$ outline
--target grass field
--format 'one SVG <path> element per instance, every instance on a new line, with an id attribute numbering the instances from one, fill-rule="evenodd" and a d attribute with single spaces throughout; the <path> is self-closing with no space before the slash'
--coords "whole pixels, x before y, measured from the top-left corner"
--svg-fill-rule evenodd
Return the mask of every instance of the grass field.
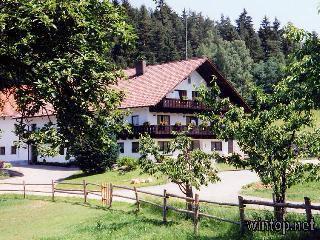
<path id="1" fill-rule="evenodd" d="M 112 209 L 106 209 L 95 206 L 99 202 L 93 202 L 85 206 L 81 204 L 82 200 L 70 198 L 57 198 L 57 202 L 52 202 L 47 198 L 34 196 L 30 199 L 24 200 L 20 196 L 12 195 L 1 195 L 0 202 L 0 238 L 8 240 L 23 240 L 27 239 L 42 240 L 76 240 L 111 239 L 123 240 L 140 239 L 144 240 L 155 239 L 153 240 L 162 239 L 170 240 L 201 239 L 205 240 L 214 239 L 218 240 L 241 239 L 274 239 L 288 239 L 292 240 L 297 239 L 303 239 L 304 233 L 289 232 L 285 237 L 278 233 L 262 232 L 249 232 L 240 238 L 239 227 L 228 223 L 219 222 L 214 220 L 202 219 L 200 223 L 200 234 L 197 238 L 193 234 L 193 225 L 191 220 L 186 220 L 185 216 L 169 212 L 168 217 L 169 222 L 166 224 L 162 224 L 161 210 L 146 205 L 142 205 L 141 213 L 135 213 L 135 206 L 124 203 L 114 203 Z M 217 207 L 215 208 L 202 205 L 201 210 L 218 216 L 238 221 L 238 208 Z M 245 215 L 250 219 L 271 219 L 272 213 L 265 211 L 258 211 L 248 210 Z M 289 214 L 288 220 L 305 220 L 302 216 L 295 214 Z M 174 205 L 183 207 L 185 203 L 176 203 L 175 201 Z M 320 223 L 319 218 L 316 216 L 316 223 Z"/>
<path id="2" fill-rule="evenodd" d="M 310 198 L 312 202 L 316 202 L 320 203 L 320 182 L 314 182 L 316 181 L 307 183 L 299 184 L 298 184 L 288 189 L 287 195 L 287 199 L 293 201 L 297 201 L 302 202 L 304 197 L 308 197 Z M 241 193 L 245 195 L 251 196 L 255 196 L 272 199 L 272 190 L 268 188 L 265 188 L 262 184 L 258 183 L 254 183 L 248 185 L 244 187 Z"/>
<path id="3" fill-rule="evenodd" d="M 133 186 L 140 187 L 148 186 L 157 185 L 163 184 L 167 182 L 167 177 L 156 177 L 143 173 L 139 169 L 134 171 L 126 172 L 112 171 L 108 171 L 102 174 L 89 175 L 83 174 L 85 173 L 80 172 L 65 179 L 64 182 L 77 183 L 82 183 L 83 180 L 86 180 L 88 182 L 97 184 L 106 183 L 111 183 L 117 185 Z M 131 184 L 131 179 L 142 179 L 146 180 L 152 178 L 152 182 L 147 183 Z M 61 188 L 67 188 L 65 189 L 77 188 L 77 186 L 63 184 L 58 187 Z M 95 189 L 98 187 L 90 186 L 89 185 L 89 189 Z M 78 188 L 82 188 L 79 185 Z"/>

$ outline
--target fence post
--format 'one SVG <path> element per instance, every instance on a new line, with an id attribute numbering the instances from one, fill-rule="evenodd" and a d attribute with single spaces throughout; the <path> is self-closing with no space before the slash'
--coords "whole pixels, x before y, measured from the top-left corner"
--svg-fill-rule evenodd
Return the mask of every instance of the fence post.
<path id="1" fill-rule="evenodd" d="M 166 189 L 164 189 L 163 200 L 163 222 L 166 223 L 167 221 L 167 196 Z"/>
<path id="2" fill-rule="evenodd" d="M 23 194 L 24 200 L 26 197 L 26 188 L 25 181 L 23 181 Z"/>
<path id="3" fill-rule="evenodd" d="M 103 185 L 101 182 L 100 186 L 101 190 L 101 199 L 102 207 L 104 203 L 103 198 L 104 200 L 103 189 Z"/>
<path id="4" fill-rule="evenodd" d="M 84 199 L 84 203 L 87 203 L 87 185 L 86 180 L 83 180 L 83 189 Z"/>
<path id="5" fill-rule="evenodd" d="M 310 230 L 312 226 L 311 227 L 312 217 L 311 202 L 310 198 L 306 197 L 304 197 L 305 205 L 306 217 L 307 223 L 309 224 Z"/>
<path id="6" fill-rule="evenodd" d="M 109 207 L 110 209 L 112 205 L 113 195 L 113 186 L 111 182 L 110 185 L 110 201 L 109 204 L 110 202 Z"/>
<path id="7" fill-rule="evenodd" d="M 136 199 L 137 211 L 140 211 L 140 203 L 137 190 L 135 186 L 134 185 L 134 190 Z"/>
<path id="8" fill-rule="evenodd" d="M 241 233 L 244 233 L 246 227 L 245 224 L 246 224 L 245 221 L 245 209 L 244 200 L 242 196 L 238 196 L 239 203 L 239 207 L 240 221 L 240 229 Z"/>
<path id="9" fill-rule="evenodd" d="M 197 235 L 198 235 L 199 221 L 199 195 L 197 194 L 195 194 L 194 209 L 194 234 Z"/>
<path id="10" fill-rule="evenodd" d="M 51 183 L 52 189 L 52 201 L 56 200 L 55 199 L 55 191 L 54 180 L 52 180 L 52 185 Z"/>

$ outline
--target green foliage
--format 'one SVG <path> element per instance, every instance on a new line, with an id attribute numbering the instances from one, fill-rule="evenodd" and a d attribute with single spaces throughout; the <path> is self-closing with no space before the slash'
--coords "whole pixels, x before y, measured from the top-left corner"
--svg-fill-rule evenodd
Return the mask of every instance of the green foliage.
<path id="1" fill-rule="evenodd" d="M 255 62 L 263 59 L 263 50 L 261 46 L 261 41 L 258 35 L 255 31 L 253 26 L 252 19 L 248 14 L 248 12 L 244 9 L 237 20 L 236 19 L 237 26 L 237 30 L 242 41 L 243 40 L 244 41 L 247 47 L 250 51 L 250 53 Z"/>
<path id="2" fill-rule="evenodd" d="M 215 154 L 207 154 L 198 149 L 196 150 L 190 150 L 191 146 L 191 138 L 187 137 L 185 132 L 177 133 L 176 137 L 170 142 L 170 152 L 177 152 L 177 157 L 170 157 L 163 155 L 159 152 L 159 148 L 150 136 L 141 136 L 140 141 L 140 155 L 141 153 L 140 162 L 141 168 L 146 172 L 152 175 L 158 173 L 168 176 L 169 180 L 179 185 L 182 192 L 188 196 L 192 195 L 192 186 L 198 189 L 203 185 L 206 185 L 210 182 L 214 182 L 219 180 L 213 161 L 218 156 Z"/>
<path id="3" fill-rule="evenodd" d="M 117 165 L 120 167 L 126 167 L 124 168 L 128 171 L 136 170 L 138 168 L 139 164 L 139 162 L 137 158 L 130 157 L 126 156 L 122 157 L 119 157 L 117 160 Z"/>
<path id="4" fill-rule="evenodd" d="M 293 99 L 297 99 L 304 103 L 304 105 L 309 105 L 312 101 L 318 109 L 320 106 L 319 102 L 320 90 L 320 82 L 319 78 L 320 68 L 319 64 L 320 60 L 319 52 L 320 50 L 320 41 L 318 37 L 312 33 L 309 33 L 303 30 L 297 28 L 292 25 L 289 25 L 286 31 L 286 35 L 289 42 L 293 43 L 293 45 L 298 45 L 302 47 L 296 49 L 295 53 L 291 55 L 288 70 L 289 75 L 286 80 L 278 87 L 283 94 L 280 96 L 281 100 L 285 102 Z"/>
<path id="5" fill-rule="evenodd" d="M 212 59 L 213 61 L 222 72 L 235 86 L 240 93 L 248 98 L 249 92 L 249 86 L 252 85 L 252 80 L 253 78 L 251 73 L 253 62 L 249 51 L 246 47 L 245 42 L 240 40 L 236 40 L 231 42 L 223 40 L 217 33 L 211 31 L 208 38 L 200 45 L 199 50 L 199 55 L 204 55 Z"/>
<path id="6" fill-rule="evenodd" d="M 261 87 L 266 93 L 271 93 L 274 91 L 273 87 L 285 77 L 285 61 L 283 57 L 275 58 L 277 57 L 272 57 L 265 61 L 259 61 L 261 62 L 255 64 L 252 71 L 253 78 L 257 86 Z"/>
<path id="7" fill-rule="evenodd" d="M 226 157 L 226 161 L 233 164 L 238 167 L 248 168 L 254 170 L 259 176 L 262 182 L 271 186 L 278 202 L 285 202 L 286 191 L 296 183 L 313 180 L 319 178 L 320 165 L 304 164 L 299 160 L 311 154 L 319 155 L 320 134 L 319 130 L 313 131 L 308 133 L 301 131 L 303 128 L 312 124 L 312 114 L 311 109 L 312 105 L 306 104 L 303 100 L 291 98 L 284 103 L 279 100 L 279 96 L 283 96 L 282 88 L 277 88 L 276 92 L 272 94 L 265 94 L 257 89 L 255 90 L 253 95 L 255 104 L 251 113 L 245 113 L 243 109 L 232 105 L 226 100 L 219 100 L 219 92 L 215 85 L 207 93 L 204 89 L 200 92 L 207 103 L 214 111 L 206 114 L 202 117 L 212 123 L 212 131 L 215 132 L 220 139 L 236 139 L 242 151 L 249 155 L 245 160 L 236 154 Z M 222 109 L 229 109 L 223 113 Z"/>
<path id="8" fill-rule="evenodd" d="M 11 168 L 12 166 L 12 164 L 7 162 L 5 162 L 3 166 L 3 168 Z"/>
<path id="9" fill-rule="evenodd" d="M 10 85 L 19 86 L 16 91 L 17 104 L 23 116 L 17 130 L 23 141 L 36 145 L 39 151 L 46 155 L 54 155 L 54 151 L 61 145 L 68 149 L 68 155 L 73 155 L 81 168 L 85 171 L 91 172 L 102 171 L 116 161 L 116 133 L 122 129 L 123 115 L 117 109 L 123 95 L 109 87 L 124 75 L 114 61 L 118 51 L 127 49 L 135 38 L 131 26 L 126 23 L 126 18 L 121 8 L 114 5 L 108 1 L 89 0 L 81 1 L 59 1 L 53 0 L 42 2 L 35 0 L 23 0 L 18 2 L 9 0 L 1 4 L 0 13 L 0 59 L 7 59 L 0 62 L 0 79 Z M 34 116 L 39 113 L 50 115 L 53 107 L 55 111 L 56 124 L 52 124 L 51 119 L 47 118 L 50 123 L 42 129 L 28 133 L 25 118 Z M 51 145 L 50 149 L 40 149 L 43 144 Z"/>

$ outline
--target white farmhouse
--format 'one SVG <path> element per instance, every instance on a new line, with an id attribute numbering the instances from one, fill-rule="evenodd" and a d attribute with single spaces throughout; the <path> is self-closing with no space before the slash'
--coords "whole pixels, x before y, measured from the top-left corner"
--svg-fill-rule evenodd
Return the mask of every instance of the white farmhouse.
<path id="1" fill-rule="evenodd" d="M 218 151 L 222 154 L 228 154 L 240 151 L 235 141 L 231 140 L 227 141 L 216 139 L 214 134 L 196 117 L 197 113 L 208 110 L 205 105 L 197 101 L 197 88 L 203 84 L 207 86 L 212 80 L 214 76 L 221 90 L 223 97 L 229 97 L 233 103 L 243 107 L 246 111 L 250 111 L 250 109 L 244 100 L 234 88 L 229 81 L 225 79 L 212 63 L 206 58 L 189 59 L 191 60 L 171 62 L 163 64 L 149 66 L 143 61 L 137 63 L 135 68 L 124 70 L 128 78 L 120 80 L 116 87 L 125 93 L 125 97 L 121 105 L 121 109 L 130 111 L 130 116 L 125 120 L 132 125 L 132 133 L 123 133 L 119 135 L 118 141 L 120 152 L 120 156 L 126 156 L 139 157 L 139 144 L 138 140 L 140 133 L 148 133 L 156 140 L 160 147 L 161 151 L 166 152 L 168 147 L 168 143 L 173 136 L 171 132 L 179 130 L 186 130 L 189 124 L 193 126 L 189 134 L 193 141 L 192 147 L 201 149 L 206 152 Z M 5 96 L 3 93 L 1 98 L 5 100 L 5 105 L 1 113 L 0 126 L 2 132 L 0 140 L 0 160 L 4 160 L 10 162 L 18 162 L 33 163 L 37 161 L 43 161 L 44 159 L 37 156 L 36 151 L 32 145 L 26 145 L 19 148 L 15 147 L 15 142 L 19 139 L 14 133 L 14 125 L 19 119 L 19 114 L 15 109 L 15 103 L 12 95 Z M 28 121 L 30 130 L 44 125 L 48 120 L 47 114 L 39 114 Z M 52 158 L 46 158 L 45 161 L 50 162 L 65 162 L 65 149 L 61 149 L 60 155 Z M 52 121 L 55 122 L 54 112 L 52 109 L 50 115 Z"/>

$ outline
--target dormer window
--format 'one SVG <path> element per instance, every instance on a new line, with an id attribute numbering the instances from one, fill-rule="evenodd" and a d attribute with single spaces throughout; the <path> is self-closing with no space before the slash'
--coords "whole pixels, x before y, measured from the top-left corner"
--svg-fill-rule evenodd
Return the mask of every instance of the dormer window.
<path id="1" fill-rule="evenodd" d="M 191 77 L 189 75 L 188 80 L 188 84 L 191 84 Z"/>

